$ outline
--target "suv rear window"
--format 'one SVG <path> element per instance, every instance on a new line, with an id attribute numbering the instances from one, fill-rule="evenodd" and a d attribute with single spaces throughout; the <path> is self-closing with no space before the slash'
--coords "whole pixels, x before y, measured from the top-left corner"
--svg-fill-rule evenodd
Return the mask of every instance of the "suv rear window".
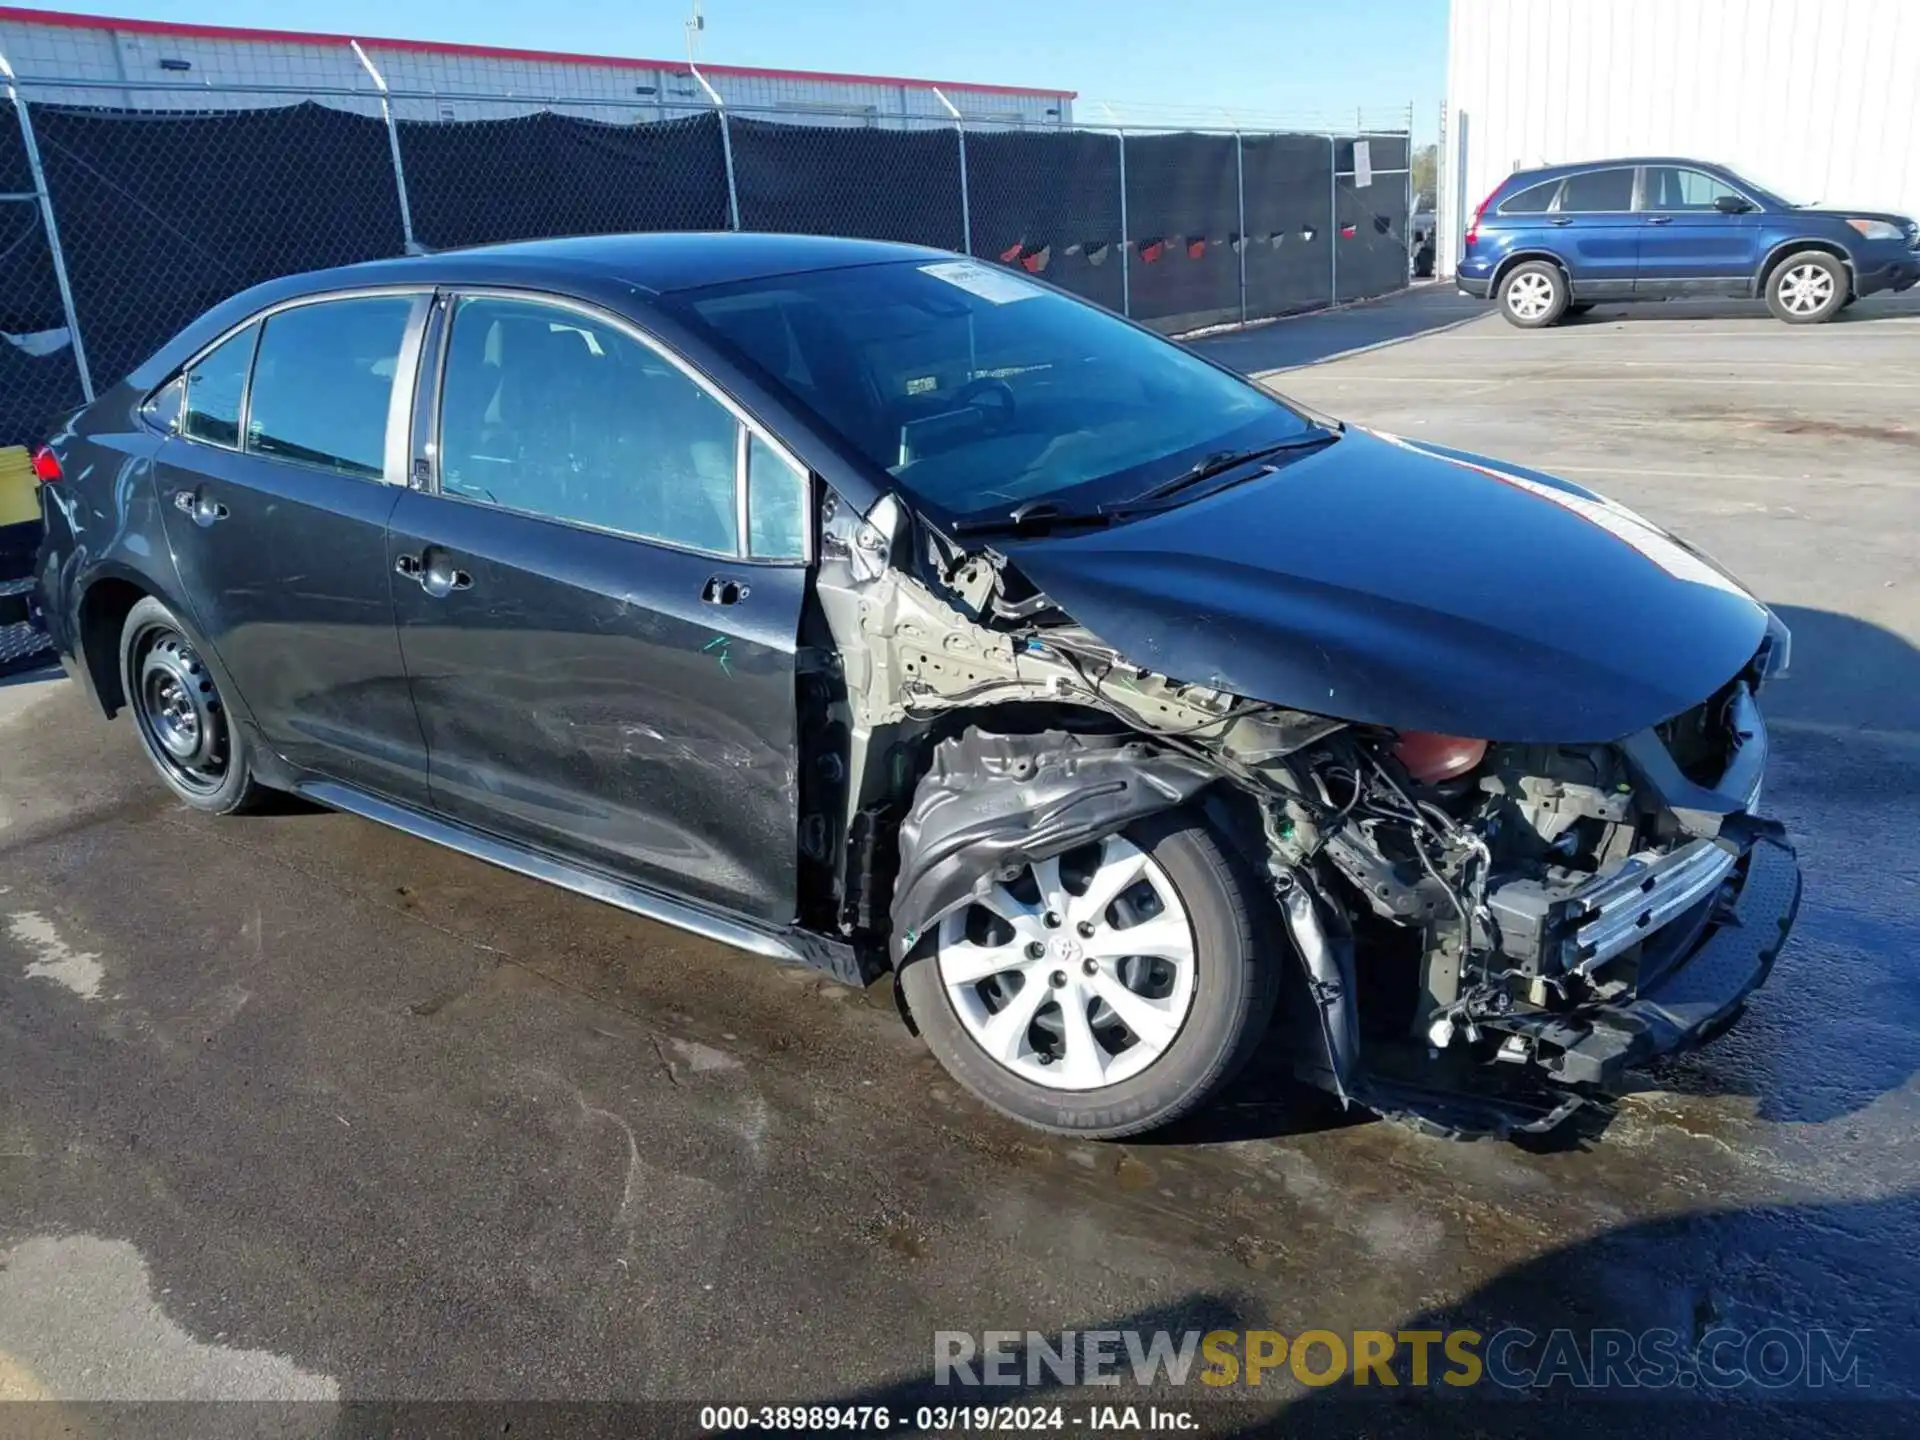
<path id="1" fill-rule="evenodd" d="M 1559 204 L 1561 213 L 1625 212 L 1632 208 L 1634 171 L 1630 167 L 1595 171 L 1567 177 Z"/>
<path id="2" fill-rule="evenodd" d="M 1502 203 L 1498 208 L 1499 214 L 1536 214 L 1546 212 L 1551 205 L 1553 198 L 1561 183 L 1558 178 L 1520 191 Z"/>

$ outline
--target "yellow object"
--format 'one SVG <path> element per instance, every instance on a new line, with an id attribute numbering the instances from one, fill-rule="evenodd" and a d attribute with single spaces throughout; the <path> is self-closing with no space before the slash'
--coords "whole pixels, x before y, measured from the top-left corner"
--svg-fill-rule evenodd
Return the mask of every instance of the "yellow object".
<path id="1" fill-rule="evenodd" d="M 32 470 L 29 453 L 25 447 L 0 447 L 0 526 L 39 521 L 40 517 L 37 482 Z"/>

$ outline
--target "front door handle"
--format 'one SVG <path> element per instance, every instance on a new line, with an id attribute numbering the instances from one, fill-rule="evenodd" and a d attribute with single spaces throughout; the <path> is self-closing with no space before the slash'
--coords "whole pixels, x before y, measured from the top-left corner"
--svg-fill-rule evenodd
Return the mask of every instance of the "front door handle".
<path id="1" fill-rule="evenodd" d="M 1570 217 L 1561 216 L 1551 218 L 1549 223 L 1555 226 L 1562 227 L 1569 226 L 1572 222 Z"/>
<path id="2" fill-rule="evenodd" d="M 1667 225 L 1671 223 L 1672 217 L 1665 215 L 1657 215 L 1648 218 L 1647 223 L 1651 225 Z"/>
<path id="3" fill-rule="evenodd" d="M 402 554 L 396 557 L 394 568 L 396 573 L 417 583 L 427 595 L 433 598 L 444 598 L 455 591 L 470 589 L 473 582 L 470 574 L 453 566 L 444 553 L 430 547 L 419 554 Z"/>
<path id="4" fill-rule="evenodd" d="M 751 591 L 746 584 L 724 576 L 716 575 L 709 578 L 702 590 L 701 598 L 706 603 L 725 606 L 734 605 L 744 600 Z"/>
<path id="5" fill-rule="evenodd" d="M 175 508 L 191 517 L 198 526 L 206 528 L 229 516 L 230 512 L 227 506 L 204 495 L 198 488 L 191 490 L 182 490 L 174 492 L 172 499 Z"/>

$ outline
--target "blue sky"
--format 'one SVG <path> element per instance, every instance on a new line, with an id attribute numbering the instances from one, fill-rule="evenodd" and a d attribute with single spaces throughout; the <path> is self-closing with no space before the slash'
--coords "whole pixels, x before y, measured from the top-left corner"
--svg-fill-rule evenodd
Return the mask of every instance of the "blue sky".
<path id="1" fill-rule="evenodd" d="M 1337 114 L 1413 104 L 1419 137 L 1431 140 L 1444 83 L 1447 0 L 960 0 L 705 0 L 707 23 L 701 58 L 714 63 L 852 71 L 1073 89 L 1090 98 L 1187 106 L 1205 104 L 1270 114 Z M 97 4 L 37 0 L 49 6 L 111 15 L 667 58 L 683 56 L 687 0 L 402 0 L 191 0 L 155 4 L 129 0 Z"/>

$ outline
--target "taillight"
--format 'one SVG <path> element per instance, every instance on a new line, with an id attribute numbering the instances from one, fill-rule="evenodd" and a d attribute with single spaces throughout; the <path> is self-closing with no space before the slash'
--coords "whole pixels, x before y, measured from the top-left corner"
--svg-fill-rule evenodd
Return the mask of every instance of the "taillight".
<path id="1" fill-rule="evenodd" d="M 1495 191 L 1489 193 L 1474 210 L 1464 237 L 1466 246 L 1474 245 L 1478 238 L 1478 226 L 1484 213 L 1498 192 L 1498 186 Z"/>
<path id="2" fill-rule="evenodd" d="M 59 460 L 49 446 L 41 445 L 33 454 L 31 460 L 31 468 L 38 481 L 42 483 L 53 483 L 63 480 L 63 473 Z"/>

